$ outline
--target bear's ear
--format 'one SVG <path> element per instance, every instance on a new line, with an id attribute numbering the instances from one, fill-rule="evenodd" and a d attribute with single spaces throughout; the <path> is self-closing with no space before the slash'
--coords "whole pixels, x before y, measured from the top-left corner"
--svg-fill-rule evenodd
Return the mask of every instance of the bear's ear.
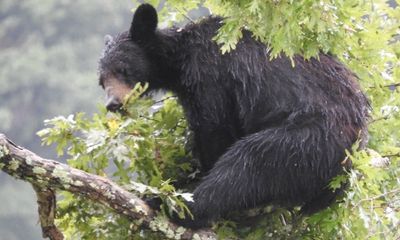
<path id="1" fill-rule="evenodd" d="M 146 40 L 153 36 L 157 27 L 158 22 L 156 9 L 151 5 L 149 4 L 141 4 L 137 9 L 134 14 L 132 22 L 130 29 L 130 35 L 133 40 Z"/>
<path id="2" fill-rule="evenodd" d="M 109 45 L 114 41 L 112 36 L 107 34 L 106 36 L 105 34 L 104 41 L 105 45 Z"/>

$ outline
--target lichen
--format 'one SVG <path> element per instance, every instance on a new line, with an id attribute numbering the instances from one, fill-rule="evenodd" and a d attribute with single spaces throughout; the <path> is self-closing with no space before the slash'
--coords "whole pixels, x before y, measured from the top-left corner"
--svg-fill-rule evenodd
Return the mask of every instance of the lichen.
<path id="1" fill-rule="evenodd" d="M 106 196 L 108 199 L 113 200 L 116 198 L 114 194 L 109 190 L 105 188 L 103 188 L 107 191 L 103 192 L 104 196 Z"/>
<path id="2" fill-rule="evenodd" d="M 10 162 L 9 166 L 8 168 L 13 171 L 15 172 L 19 167 L 20 166 L 20 162 L 13 158 Z"/>
<path id="3" fill-rule="evenodd" d="M 4 146 L 0 146 L 0 158 L 1 158 L 9 154 L 9 149 Z"/>
<path id="4" fill-rule="evenodd" d="M 47 172 L 44 168 L 40 167 L 36 167 L 38 166 L 34 167 L 33 168 L 32 170 L 34 174 L 41 174 L 39 175 L 44 174 Z"/>
<path id="5" fill-rule="evenodd" d="M 185 233 L 186 229 L 182 227 L 178 227 L 175 231 L 175 238 L 173 239 L 180 240 L 182 235 Z"/>
<path id="6" fill-rule="evenodd" d="M 186 229 L 182 227 L 178 227 L 177 229 L 173 230 L 169 224 L 169 220 L 165 217 L 161 215 L 159 215 L 153 219 L 149 224 L 150 229 L 153 231 L 158 231 L 164 233 L 164 234 L 167 238 L 172 239 L 180 240 L 183 234 L 185 233 Z"/>
<path id="7" fill-rule="evenodd" d="M 147 216 L 147 213 L 143 207 L 139 205 L 134 205 L 134 209 L 135 211 L 144 215 Z"/>
<path id="8" fill-rule="evenodd" d="M 163 216 L 159 215 L 155 217 L 149 224 L 150 229 L 152 229 L 154 231 L 160 230 L 160 231 L 164 232 L 163 229 L 165 230 L 168 226 L 166 225 L 168 225 L 165 218 Z"/>
<path id="9" fill-rule="evenodd" d="M 32 158 L 29 156 L 27 156 L 25 160 L 28 165 L 32 165 Z"/>
<path id="10" fill-rule="evenodd" d="M 175 233 L 171 228 L 167 228 L 165 233 L 166 237 L 173 239 L 175 238 Z"/>
<path id="11" fill-rule="evenodd" d="M 131 227 L 135 228 L 136 227 L 137 229 L 138 226 L 142 226 L 142 225 L 144 221 L 144 219 L 136 219 L 138 220 L 133 220 L 132 222 L 132 226 Z"/>
<path id="12" fill-rule="evenodd" d="M 81 181 L 77 180 L 73 182 L 73 185 L 78 186 L 84 186 L 84 183 Z"/>
<path id="13" fill-rule="evenodd" d="M 133 199 L 129 200 L 129 203 L 133 205 L 137 204 L 135 203 L 137 202 Z"/>
<path id="14" fill-rule="evenodd" d="M 48 180 L 42 179 L 43 178 L 38 178 L 37 180 L 36 178 L 36 183 L 37 183 L 43 186 L 47 186 L 48 184 Z"/>
<path id="15" fill-rule="evenodd" d="M 195 233 L 194 235 L 193 233 L 192 240 L 202 240 L 199 234 Z"/>
<path id="16" fill-rule="evenodd" d="M 73 181 L 71 177 L 69 177 L 69 173 L 61 166 L 56 166 L 53 171 L 52 175 L 60 179 L 62 184 L 63 184 L 65 188 L 69 188 Z"/>
<path id="17" fill-rule="evenodd" d="M 98 185 L 93 183 L 89 183 L 89 186 L 94 189 L 98 189 Z"/>

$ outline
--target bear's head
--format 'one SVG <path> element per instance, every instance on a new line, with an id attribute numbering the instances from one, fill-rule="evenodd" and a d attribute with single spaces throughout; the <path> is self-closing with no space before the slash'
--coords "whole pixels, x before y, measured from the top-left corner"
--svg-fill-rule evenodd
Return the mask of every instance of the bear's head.
<path id="1" fill-rule="evenodd" d="M 110 111 L 117 111 L 122 105 L 123 100 L 137 82 L 150 82 L 153 77 L 155 70 L 148 56 L 145 51 L 144 46 L 155 37 L 155 33 L 157 26 L 157 12 L 150 4 L 141 4 L 134 14 L 130 29 L 120 34 L 114 38 L 108 35 L 105 38 L 105 47 L 101 58 L 99 62 L 99 83 L 106 92 L 106 108 Z"/>

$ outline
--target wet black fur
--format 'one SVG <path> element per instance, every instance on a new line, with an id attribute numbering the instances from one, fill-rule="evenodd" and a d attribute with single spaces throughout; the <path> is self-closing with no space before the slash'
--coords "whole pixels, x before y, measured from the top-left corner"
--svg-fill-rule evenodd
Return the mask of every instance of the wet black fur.
<path id="1" fill-rule="evenodd" d="M 195 219 L 175 220 L 183 225 L 194 228 L 201 227 L 233 210 L 246 209 L 265 204 L 275 204 L 281 206 L 303 206 L 303 211 L 309 213 L 317 211 L 329 205 L 336 194 L 327 188 L 329 181 L 344 170 L 341 163 L 345 158 L 345 149 L 350 149 L 353 143 L 365 133 L 368 103 L 357 83 L 357 77 L 332 56 L 320 53 L 319 60 L 313 58 L 307 61 L 300 56 L 294 56 L 295 67 L 286 56 L 269 61 L 268 49 L 262 44 L 252 39 L 250 32 L 245 31 L 235 50 L 225 55 L 221 54 L 219 48 L 212 39 L 221 25 L 221 18 L 211 17 L 187 26 L 182 30 L 173 29 L 156 30 L 157 16 L 153 7 L 143 4 L 136 12 L 130 31 L 122 33 L 112 42 L 108 44 L 100 61 L 100 74 L 102 79 L 112 74 L 132 85 L 136 82 L 149 82 L 151 89 L 167 89 L 176 93 L 185 111 L 191 129 L 195 136 L 195 143 L 205 176 L 194 191 L 194 202 L 189 204 Z"/>

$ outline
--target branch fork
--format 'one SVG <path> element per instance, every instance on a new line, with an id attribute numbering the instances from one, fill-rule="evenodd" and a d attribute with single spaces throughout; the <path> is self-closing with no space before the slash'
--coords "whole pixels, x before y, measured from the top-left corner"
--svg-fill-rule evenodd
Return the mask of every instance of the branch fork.
<path id="1" fill-rule="evenodd" d="M 56 190 L 62 190 L 83 196 L 91 200 L 112 208 L 114 211 L 131 219 L 141 223 L 141 227 L 149 228 L 153 231 L 163 233 L 166 237 L 176 239 L 194 239 L 198 240 L 207 239 L 216 239 L 216 234 L 209 229 L 194 231 L 179 226 L 157 216 L 156 212 L 152 209 L 141 199 L 132 193 L 124 189 L 109 179 L 82 171 L 56 161 L 42 158 L 34 153 L 17 145 L 7 138 L 4 134 L 0 134 L 0 170 L 1 170 L 14 177 L 31 183 L 37 195 L 39 210 L 39 217 L 44 238 L 48 237 L 52 240 L 63 240 L 64 236 L 54 223 L 56 204 Z"/>

